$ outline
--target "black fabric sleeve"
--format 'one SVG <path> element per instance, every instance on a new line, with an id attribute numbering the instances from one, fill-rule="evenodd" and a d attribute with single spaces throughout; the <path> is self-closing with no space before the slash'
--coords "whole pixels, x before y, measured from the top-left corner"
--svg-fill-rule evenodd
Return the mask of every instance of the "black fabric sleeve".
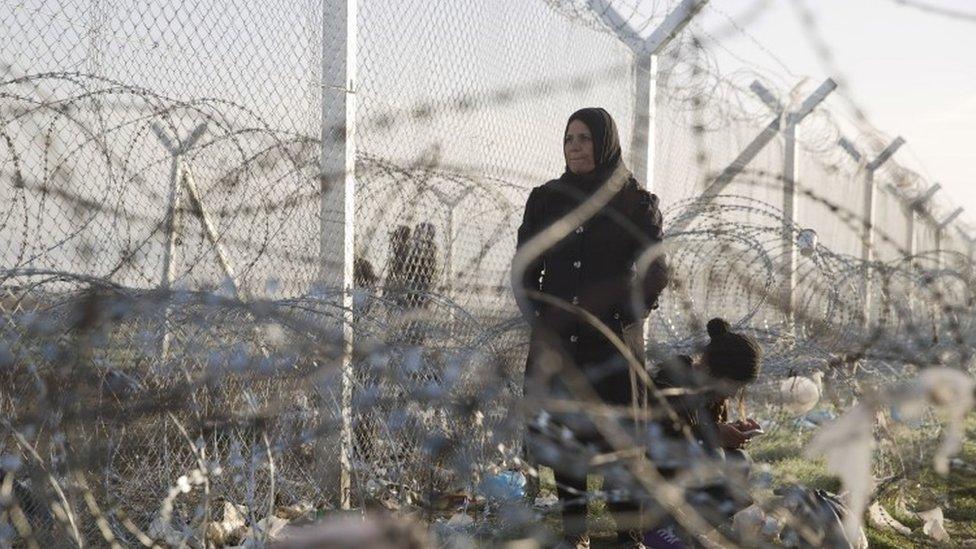
<path id="1" fill-rule="evenodd" d="M 517 237 L 516 251 L 543 229 L 542 209 L 542 189 L 537 187 L 531 191 L 527 199 L 522 222 L 518 230 Z M 539 281 L 544 268 L 544 257 L 540 255 L 529 262 L 521 278 L 521 287 L 525 290 L 541 290 Z M 524 300 L 518 300 L 520 309 L 526 320 L 532 323 L 535 317 L 540 313 L 542 304 L 535 299 L 528 298 Z"/>
<path id="2" fill-rule="evenodd" d="M 663 239 L 663 217 L 658 206 L 658 196 L 641 189 L 639 204 L 634 222 L 640 233 L 640 243 L 638 247 L 638 258 L 651 247 L 661 243 Z M 658 299 L 670 281 L 670 271 L 664 254 L 659 254 L 643 273 L 637 273 L 637 279 L 641 284 L 645 316 L 650 310 L 656 309 L 658 305 Z"/>

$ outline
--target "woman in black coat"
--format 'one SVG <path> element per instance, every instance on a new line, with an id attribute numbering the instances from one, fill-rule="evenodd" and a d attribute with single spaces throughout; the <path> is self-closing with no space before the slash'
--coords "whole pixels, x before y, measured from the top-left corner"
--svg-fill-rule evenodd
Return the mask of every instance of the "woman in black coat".
<path id="1" fill-rule="evenodd" d="M 632 406 L 637 396 L 630 362 L 600 330 L 593 318 L 620 338 L 641 365 L 644 359 L 643 319 L 654 307 L 669 278 L 663 253 L 652 248 L 662 241 L 662 220 L 657 197 L 643 189 L 623 164 L 618 133 L 612 117 L 602 108 L 588 108 L 575 112 L 569 119 L 564 136 L 565 171 L 562 176 L 532 190 L 527 201 L 513 265 L 513 279 L 519 305 L 532 330 L 526 372 L 526 396 L 578 400 L 583 397 L 569 387 L 566 376 L 579 373 L 602 403 L 620 407 Z M 564 534 L 571 538 L 585 535 L 586 505 L 566 487 L 585 492 L 586 470 L 564 463 L 572 451 L 557 451 L 530 426 L 527 444 L 531 458 L 553 468 L 563 505 Z M 613 450 L 585 416 L 551 413 L 551 417 L 572 429 L 575 439 L 596 453 Z M 626 501 L 610 504 L 611 511 L 618 513 L 635 511 L 636 505 Z M 622 528 L 619 537 L 630 538 Z"/>

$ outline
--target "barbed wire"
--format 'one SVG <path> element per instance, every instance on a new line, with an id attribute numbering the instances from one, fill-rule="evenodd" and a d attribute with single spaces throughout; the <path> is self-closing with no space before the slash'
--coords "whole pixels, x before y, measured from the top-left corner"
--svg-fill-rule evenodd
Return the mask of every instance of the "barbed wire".
<path id="1" fill-rule="evenodd" d="M 347 496 L 355 506 L 414 512 L 438 528 L 446 517 L 471 514 L 477 523 L 469 532 L 489 541 L 528 535 L 547 543 L 531 504 L 492 495 L 492 484 L 511 471 L 537 481 L 541 473 L 523 454 L 527 415 L 543 404 L 587 414 L 621 454 L 596 455 L 573 429 L 539 420 L 546 448 L 570 468 L 603 463 L 605 501 L 641 501 L 650 515 L 729 544 L 751 544 L 715 513 L 721 502 L 701 498 L 713 481 L 745 496 L 757 487 L 683 439 L 668 440 L 652 427 L 673 413 L 662 390 L 647 382 L 651 406 L 643 416 L 602 404 L 571 364 L 562 373 L 577 381 L 568 401 L 539 403 L 523 397 L 522 369 L 529 343 L 508 284 L 518 222 L 527 191 L 560 167 L 525 153 L 550 126 L 558 136 L 565 107 L 600 99 L 618 110 L 622 128 L 631 124 L 631 59 L 581 2 L 542 2 L 525 7 L 525 33 L 551 25 L 592 51 L 567 66 L 548 29 L 534 35 L 531 44 L 553 68 L 516 78 L 466 75 L 452 58 L 485 59 L 460 42 L 445 50 L 430 94 L 410 94 L 378 74 L 399 55 L 367 41 L 356 163 L 355 288 L 322 282 L 320 273 L 346 264 L 322 253 L 322 239 L 330 237 L 321 184 L 346 174 L 320 174 L 321 137 L 339 130 L 295 121 L 321 112 L 276 117 L 252 90 L 199 94 L 186 75 L 177 94 L 102 75 L 114 63 L 106 47 L 110 6 L 99 4 L 84 26 L 60 11 L 48 15 L 86 29 L 95 51 L 85 61 L 89 74 L 65 69 L 4 77 L 0 84 L 0 177 L 4 178 L 0 283 L 0 448 L 1 539 L 72 539 L 82 544 L 235 544 L 266 539 L 283 521 L 326 514 Z M 885 226 L 876 229 L 878 260 L 864 263 L 852 250 L 819 242 L 803 248 L 792 304 L 783 295 L 784 236 L 791 247 L 813 221 L 843 236 L 859 235 L 865 221 L 846 192 L 859 170 L 837 152 L 838 124 L 821 110 L 805 124 L 801 150 L 820 171 L 797 187 L 804 208 L 817 208 L 815 216 L 787 223 L 776 200 L 783 183 L 780 159 L 772 150 L 739 173 L 735 187 L 706 203 L 696 196 L 748 139 L 777 115 L 755 99 L 747 85 L 765 73 L 753 66 L 731 74 L 721 72 L 709 47 L 721 47 L 722 34 L 684 33 L 662 55 L 659 105 L 661 137 L 682 146 L 659 162 L 685 174 L 656 184 L 665 208 L 666 243 L 676 281 L 649 320 L 651 367 L 677 353 L 696 354 L 704 341 L 703 320 L 720 315 L 760 340 L 768 353 L 762 388 L 750 392 L 749 403 L 772 428 L 792 429 L 767 389 L 791 375 L 829 374 L 841 415 L 878 385 L 878 401 L 898 409 L 905 396 L 883 387 L 915 383 L 919 370 L 949 368 L 972 375 L 972 258 L 955 251 L 912 250 Z M 904 476 L 928 460 L 940 423 L 928 415 L 918 424 L 926 440 L 885 446 L 872 464 L 877 478 Z M 191 201 L 173 205 L 176 276 L 168 289 L 161 284 L 168 196 L 163 183 L 174 183 Z M 654 459 L 629 459 L 624 452 L 634 448 L 674 448 L 688 469 L 663 479 Z M 444 34 L 468 20 L 442 6 L 416 17 Z M 172 177 L 174 158 L 157 135 L 181 141 L 203 122 L 207 130 L 178 156 L 182 172 Z M 664 1 L 645 9 L 618 4 L 641 30 L 674 6 Z M 816 545 L 815 522 L 787 512 L 798 536 Z M 366 5 L 363 17 L 377 37 L 390 14 Z M 27 45 L 0 45 L 0 57 L 44 39 L 16 25 Z M 199 53 L 163 41 L 160 50 L 182 59 Z M 587 501 L 595 495 L 559 485 L 574 495 L 557 506 Z M 647 422 L 647 429 L 632 431 L 604 418 Z M 8 17 L 34 16 L 21 1 Z M 879 282 L 865 295 L 859 283 L 865 276 Z M 878 322 L 864 325 L 865 306 Z M 879 177 L 916 177 L 893 170 Z M 783 327 L 790 309 L 796 328 Z M 762 501 L 771 511 L 784 501 Z"/>
<path id="2" fill-rule="evenodd" d="M 929 14 L 947 17 L 957 20 L 962 20 L 972 22 L 976 22 L 976 13 L 972 13 L 931 4 L 912 0 L 889 0 L 894 3 L 903 6 L 912 8 Z"/>

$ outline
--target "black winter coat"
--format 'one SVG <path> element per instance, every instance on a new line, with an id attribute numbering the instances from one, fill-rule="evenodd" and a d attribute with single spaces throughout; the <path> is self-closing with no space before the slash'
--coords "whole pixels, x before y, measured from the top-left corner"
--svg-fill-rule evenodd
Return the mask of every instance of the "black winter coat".
<path id="1" fill-rule="evenodd" d="M 521 280 L 524 289 L 542 292 L 590 312 L 623 339 L 639 359 L 643 360 L 643 336 L 640 322 L 655 305 L 668 281 L 668 270 L 664 255 L 659 256 L 651 265 L 641 287 L 642 305 L 636 311 L 632 305 L 632 290 L 637 281 L 634 269 L 635 262 L 646 249 L 662 241 L 662 218 L 656 196 L 639 187 L 635 179 L 631 178 L 596 215 L 583 223 L 529 264 Z M 610 342 L 578 314 L 530 298 L 523 306 L 523 312 L 532 327 L 532 339 L 526 373 L 528 379 L 533 375 L 541 347 L 545 346 L 582 367 L 604 401 L 628 405 L 632 397 L 626 363 Z M 578 206 L 591 195 L 590 191 L 577 184 L 558 178 L 532 190 L 526 204 L 523 221 L 518 231 L 518 247 Z"/>

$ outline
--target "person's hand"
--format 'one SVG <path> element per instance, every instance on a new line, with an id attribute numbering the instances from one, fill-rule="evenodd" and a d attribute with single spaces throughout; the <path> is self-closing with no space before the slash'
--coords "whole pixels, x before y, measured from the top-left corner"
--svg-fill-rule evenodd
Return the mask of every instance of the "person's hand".
<path id="1" fill-rule="evenodd" d="M 758 430 L 762 430 L 761 426 L 755 419 L 749 418 L 742 420 L 737 420 L 731 423 L 740 431 L 745 432 Z"/>
<path id="2" fill-rule="evenodd" d="M 746 435 L 742 432 L 732 423 L 720 423 L 717 427 L 719 441 L 722 447 L 728 449 L 737 449 L 742 448 L 749 439 Z"/>

